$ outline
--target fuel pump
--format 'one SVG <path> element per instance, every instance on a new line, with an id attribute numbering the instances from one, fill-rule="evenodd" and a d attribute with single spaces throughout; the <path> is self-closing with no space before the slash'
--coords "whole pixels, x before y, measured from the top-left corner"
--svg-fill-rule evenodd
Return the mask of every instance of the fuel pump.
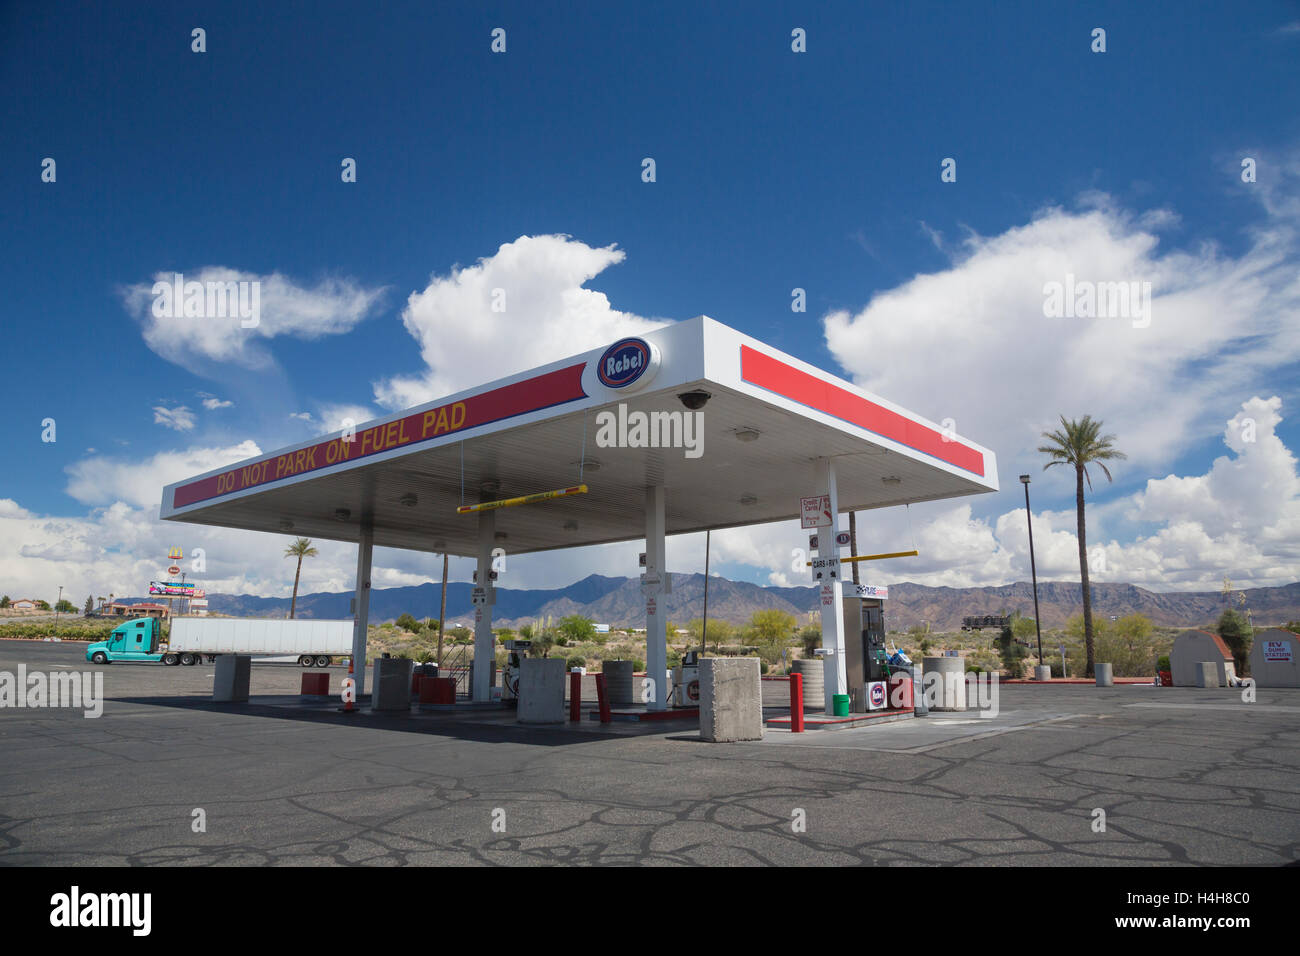
<path id="1" fill-rule="evenodd" d="M 508 658 L 502 672 L 502 701 L 517 702 L 519 681 L 521 667 L 520 660 L 527 655 L 532 643 L 530 640 L 506 640 L 503 645 L 508 652 Z"/>
<path id="2" fill-rule="evenodd" d="M 884 709 L 888 701 L 889 656 L 885 647 L 884 601 L 887 597 L 887 588 L 868 585 L 853 585 L 845 584 L 842 607 L 845 641 L 845 663 L 851 711 L 856 712 Z"/>
<path id="3" fill-rule="evenodd" d="M 699 669 L 697 651 L 687 651 L 683 656 L 680 664 L 673 672 L 674 682 L 673 707 L 699 707 Z"/>

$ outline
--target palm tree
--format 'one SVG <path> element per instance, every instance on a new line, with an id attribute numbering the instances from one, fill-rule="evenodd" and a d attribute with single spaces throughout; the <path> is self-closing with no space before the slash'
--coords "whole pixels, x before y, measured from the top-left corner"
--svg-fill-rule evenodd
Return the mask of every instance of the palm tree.
<path id="1" fill-rule="evenodd" d="M 1097 463 L 1108 480 L 1113 480 L 1103 461 L 1127 459 L 1125 454 L 1113 448 L 1114 435 L 1098 435 L 1103 424 L 1086 415 L 1081 420 L 1068 421 L 1061 415 L 1061 429 L 1041 434 L 1051 443 L 1036 449 L 1052 458 L 1043 469 L 1059 464 L 1073 465 L 1076 474 L 1077 535 L 1081 575 L 1086 657 L 1085 677 L 1094 677 L 1094 647 L 1091 602 L 1086 540 L 1084 483 L 1085 479 L 1091 492 L 1091 479 L 1086 467 L 1091 463 Z"/>
<path id="2" fill-rule="evenodd" d="M 295 574 L 295 578 L 289 618 L 295 618 L 296 598 L 299 582 L 302 561 L 304 557 L 312 557 L 317 556 L 318 552 L 312 545 L 310 540 L 305 538 L 297 538 L 293 543 L 285 549 L 284 556 L 297 558 L 297 568 Z"/>

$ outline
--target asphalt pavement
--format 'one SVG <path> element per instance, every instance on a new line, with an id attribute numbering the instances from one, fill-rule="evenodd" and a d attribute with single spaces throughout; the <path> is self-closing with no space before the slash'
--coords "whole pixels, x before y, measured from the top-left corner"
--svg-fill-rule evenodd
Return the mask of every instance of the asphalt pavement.
<path id="1" fill-rule="evenodd" d="M 71 708 L 0 708 L 0 865 L 211 864 L 402 865 L 406 864 L 899 865 L 1276 865 L 1300 861 L 1300 689 L 1260 689 L 1250 704 L 1234 689 L 1003 685 L 994 719 L 967 712 L 831 732 L 769 731 L 762 742 L 724 745 L 700 742 L 690 722 L 524 728 L 504 712 L 343 716 L 327 705 L 298 703 L 299 667 L 255 664 L 249 704 L 211 703 L 212 667 L 86 663 L 83 644 L 0 641 L 0 672 L 103 672 L 105 703 L 98 719 Z"/>

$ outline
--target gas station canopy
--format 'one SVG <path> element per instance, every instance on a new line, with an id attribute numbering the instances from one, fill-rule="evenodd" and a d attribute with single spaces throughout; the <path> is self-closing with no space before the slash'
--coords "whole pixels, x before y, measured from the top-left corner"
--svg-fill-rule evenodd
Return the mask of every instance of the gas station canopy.
<path id="1" fill-rule="evenodd" d="M 478 521 L 457 507 L 586 484 L 590 492 L 495 511 L 495 538 L 511 555 L 644 538 L 646 488 L 664 487 L 666 534 L 740 526 L 800 517 L 800 497 L 817 494 L 818 463 L 833 458 L 841 512 L 990 492 L 999 489 L 994 453 L 933 423 L 713 320 L 701 316 L 271 453 L 169 485 L 163 491 L 161 516 L 167 520 L 353 542 L 360 542 L 362 526 L 373 528 L 373 545 L 472 556 L 479 548 Z"/>

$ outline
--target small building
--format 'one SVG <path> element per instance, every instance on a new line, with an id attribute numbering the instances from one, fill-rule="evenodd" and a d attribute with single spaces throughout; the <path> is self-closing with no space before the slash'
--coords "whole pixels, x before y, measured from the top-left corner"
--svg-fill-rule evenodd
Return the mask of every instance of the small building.
<path id="1" fill-rule="evenodd" d="M 1256 634 L 1248 658 L 1251 676 L 1259 687 L 1300 687 L 1300 658 L 1297 654 L 1300 635 L 1280 628 L 1272 628 Z"/>
<path id="2" fill-rule="evenodd" d="M 1219 686 L 1229 686 L 1229 677 L 1235 677 L 1235 666 L 1231 652 L 1220 636 L 1203 630 L 1191 629 L 1182 632 L 1175 639 L 1169 656 L 1171 676 L 1174 686 L 1197 686 L 1198 680 L 1197 665 L 1202 662 L 1213 662 L 1217 669 Z"/>
<path id="3" fill-rule="evenodd" d="M 168 605 L 152 603 L 142 603 L 132 604 L 117 602 L 104 604 L 103 613 L 107 615 L 125 618 L 131 618 L 145 616 L 154 617 L 166 620 L 169 616 Z"/>
<path id="4" fill-rule="evenodd" d="M 11 602 L 10 607 L 16 610 L 34 610 L 38 609 L 37 602 L 33 599 L 19 599 Z"/>

